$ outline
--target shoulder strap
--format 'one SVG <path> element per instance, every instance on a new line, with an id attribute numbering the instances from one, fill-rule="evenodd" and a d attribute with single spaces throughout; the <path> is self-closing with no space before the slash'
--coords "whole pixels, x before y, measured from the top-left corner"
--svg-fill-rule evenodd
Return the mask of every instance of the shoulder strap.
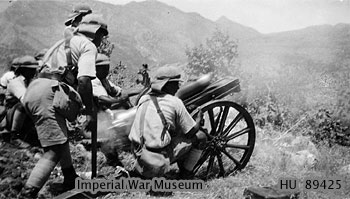
<path id="1" fill-rule="evenodd" d="M 57 50 L 62 43 L 64 43 L 64 47 L 66 56 L 67 63 L 67 67 L 69 70 L 73 68 L 73 65 L 71 52 L 70 43 L 72 36 L 69 36 L 57 42 L 56 43 L 53 47 L 52 46 L 44 56 L 43 59 L 43 66 L 42 66 L 38 69 L 39 73 L 45 66 L 46 61 L 47 62 L 50 57 L 54 55 L 54 53 L 57 53 Z M 53 61 L 54 62 L 57 64 L 57 57 L 55 57 Z"/>
<path id="2" fill-rule="evenodd" d="M 43 64 L 43 65 L 38 68 L 38 72 L 40 73 L 43 69 L 47 67 L 47 65 L 46 65 L 49 59 L 51 59 L 51 57 L 55 55 L 56 52 L 57 54 L 57 50 L 65 41 L 65 39 L 60 39 L 62 40 L 57 41 L 45 54 L 42 60 Z M 57 58 L 55 59 L 53 59 L 54 64 L 57 64 Z"/>
<path id="3" fill-rule="evenodd" d="M 140 125 L 140 145 L 143 146 L 144 142 L 144 138 L 143 136 L 144 132 L 144 128 L 145 114 L 149 104 L 149 100 L 146 101 L 146 103 L 145 101 L 141 110 Z"/>
<path id="4" fill-rule="evenodd" d="M 152 95 L 150 95 L 150 97 L 155 106 L 157 110 L 157 112 L 159 115 L 162 121 L 164 127 L 161 135 L 161 140 L 163 141 L 164 139 L 164 135 L 165 137 L 166 130 L 170 130 L 170 127 L 167 122 L 164 115 L 159 106 L 159 104 L 156 96 Z"/>
<path id="5" fill-rule="evenodd" d="M 67 65 L 68 69 L 72 69 L 73 67 L 72 57 L 71 54 L 70 41 L 72 37 L 69 37 L 65 39 L 65 47 L 64 45 L 66 55 L 67 63 Z"/>

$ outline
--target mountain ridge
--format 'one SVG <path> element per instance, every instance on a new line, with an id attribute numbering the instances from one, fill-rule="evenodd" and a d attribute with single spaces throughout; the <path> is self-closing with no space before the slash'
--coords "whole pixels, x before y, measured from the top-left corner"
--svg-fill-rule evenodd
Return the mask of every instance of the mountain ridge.
<path id="1" fill-rule="evenodd" d="M 332 62 L 342 49 L 346 49 L 349 45 L 350 24 L 343 24 L 309 27 L 303 29 L 278 33 L 263 34 L 251 28 L 235 22 L 223 16 L 214 21 L 205 18 L 198 13 L 184 12 L 174 7 L 158 1 L 131 2 L 124 5 L 116 5 L 104 2 L 90 0 L 86 1 L 75 1 L 61 0 L 52 2 L 38 1 L 14 1 L 0 15 L 0 26 L 4 27 L 0 32 L 0 62 L 6 63 L 15 57 L 25 54 L 33 54 L 43 48 L 48 48 L 58 40 L 62 38 L 65 20 L 74 4 L 83 3 L 91 6 L 94 13 L 102 14 L 107 21 L 110 34 L 109 39 L 116 45 L 111 57 L 113 64 L 121 62 L 129 66 L 131 70 L 135 70 L 145 62 L 154 67 L 170 63 L 185 63 L 187 59 L 185 50 L 204 43 L 212 34 L 215 29 L 219 29 L 228 34 L 233 39 L 238 41 L 240 58 L 243 66 L 249 69 L 254 65 L 260 65 L 267 68 L 271 65 L 280 65 L 284 62 L 291 62 L 298 57 L 316 62 L 320 61 L 326 63 Z M 319 57 L 315 51 L 320 53 Z"/>

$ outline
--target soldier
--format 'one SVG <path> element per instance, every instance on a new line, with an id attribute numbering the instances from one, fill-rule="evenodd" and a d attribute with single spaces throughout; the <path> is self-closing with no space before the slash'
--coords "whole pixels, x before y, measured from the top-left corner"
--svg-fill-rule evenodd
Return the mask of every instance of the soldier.
<path id="1" fill-rule="evenodd" d="M 17 58 L 13 59 L 13 60 L 10 65 L 10 70 L 3 74 L 3 75 L 0 80 L 0 86 L 4 89 L 8 88 L 7 87 L 7 83 L 8 85 L 9 80 L 13 79 L 15 76 L 14 72 L 16 68 L 18 65 L 18 59 L 20 58 Z"/>
<path id="2" fill-rule="evenodd" d="M 77 5 L 73 8 L 72 12 L 68 17 L 68 18 L 65 22 L 66 27 L 64 31 L 64 35 L 66 39 L 67 38 L 72 37 L 77 27 L 82 20 L 83 17 L 87 15 L 92 13 L 92 12 L 91 8 L 87 5 L 86 5 L 80 4 L 82 5 Z"/>
<path id="3" fill-rule="evenodd" d="M 177 67 L 171 66 L 159 68 L 156 73 L 155 78 L 151 85 L 152 91 L 140 99 L 135 119 L 130 131 L 129 138 L 133 142 L 134 149 L 134 153 L 136 157 L 134 172 L 146 178 L 159 177 L 164 176 L 169 169 L 170 164 L 177 162 L 180 170 L 180 176 L 183 177 L 189 176 L 191 173 L 190 169 L 184 166 L 185 158 L 192 148 L 192 145 L 202 141 L 206 138 L 203 132 L 199 131 L 200 124 L 204 113 L 200 111 L 195 121 L 186 109 L 183 103 L 178 97 L 174 96 L 179 88 L 181 79 L 181 74 Z"/>
<path id="4" fill-rule="evenodd" d="M 33 127 L 33 125 L 29 118 L 26 118 L 27 116 L 21 102 L 29 84 L 35 76 L 37 71 L 38 63 L 34 57 L 28 55 L 22 57 L 18 59 L 18 65 L 15 71 L 15 78 L 9 81 L 7 91 L 7 95 L 11 96 L 17 100 L 17 103 L 7 111 L 7 117 L 6 115 L 7 125 L 7 130 L 10 131 L 9 142 L 19 147 L 23 148 L 30 147 L 27 143 L 22 142 L 19 138 L 25 136 L 21 136 L 21 134 L 26 133 L 33 133 L 36 131 L 31 131 L 31 127 Z M 22 132 L 24 125 L 26 129 L 26 132 Z M 27 125 L 23 124 L 26 123 Z"/>
<path id="5" fill-rule="evenodd" d="M 92 81 L 93 91 L 94 96 L 98 98 L 98 104 L 106 108 L 110 108 L 112 105 L 114 108 L 117 106 L 121 103 L 128 99 L 128 94 L 119 87 L 115 85 L 110 81 L 106 78 L 108 77 L 110 65 L 110 61 L 109 57 L 103 54 L 98 54 L 96 62 L 96 74 L 97 78 L 96 78 Z"/>
<path id="6" fill-rule="evenodd" d="M 10 65 L 10 70 L 8 71 L 4 74 L 3 75 L 0 80 L 0 93 L 1 97 L 0 116 L 1 121 L 0 125 L 0 129 L 2 132 L 5 128 L 5 131 L 3 135 L 3 137 L 5 141 L 9 141 L 10 137 L 9 131 L 7 127 L 8 126 L 6 118 L 7 112 L 10 109 L 19 101 L 13 95 L 9 95 L 7 91 L 7 88 L 9 81 L 16 77 L 14 71 L 17 69 L 19 57 L 18 57 L 14 59 L 13 60 Z"/>
<path id="7" fill-rule="evenodd" d="M 74 7 L 71 14 L 69 15 L 67 20 L 65 21 L 65 25 L 68 26 L 77 27 L 82 20 L 82 19 L 85 15 L 93 13 L 89 5 L 82 5 L 78 5 L 74 6 Z"/>
<path id="8" fill-rule="evenodd" d="M 45 48 L 39 51 L 34 54 L 34 58 L 38 61 L 38 65 L 40 68 L 43 64 L 43 60 L 42 62 L 44 56 L 48 50 L 49 49 Z"/>
<path id="9" fill-rule="evenodd" d="M 69 146 L 67 135 L 66 117 L 60 110 L 61 106 L 54 106 L 54 102 L 61 103 L 61 100 L 55 100 L 55 98 L 62 87 L 68 89 L 69 95 L 77 96 L 73 89 L 64 82 L 76 87 L 78 92 L 85 107 L 86 120 L 83 125 L 83 129 L 87 132 L 91 132 L 96 133 L 97 119 L 97 114 L 93 107 L 92 89 L 91 80 L 96 77 L 96 72 L 95 65 L 97 53 L 97 46 L 99 46 L 103 37 L 108 35 L 107 26 L 100 16 L 91 14 L 84 17 L 82 21 L 77 28 L 77 33 L 71 38 L 63 42 L 57 42 L 54 46 L 49 49 L 44 58 L 44 65 L 39 71 L 38 79 L 34 80 L 29 86 L 23 100 L 26 111 L 30 114 L 33 119 L 38 135 L 41 144 L 44 149 L 44 154 L 34 167 L 24 188 L 21 193 L 21 196 L 34 198 L 45 183 L 49 177 L 52 171 L 59 161 L 64 177 L 63 187 L 65 191 L 74 188 L 75 177 L 78 177 L 73 166 Z M 72 106 L 64 104 L 62 106 Z"/>

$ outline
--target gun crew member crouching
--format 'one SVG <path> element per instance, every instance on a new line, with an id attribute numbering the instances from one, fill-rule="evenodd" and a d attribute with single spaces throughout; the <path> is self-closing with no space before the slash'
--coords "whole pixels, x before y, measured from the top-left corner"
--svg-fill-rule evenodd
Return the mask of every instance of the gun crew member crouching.
<path id="1" fill-rule="evenodd" d="M 189 178 L 193 176 L 191 171 L 198 158 L 194 159 L 188 159 L 190 152 L 200 142 L 205 142 L 206 138 L 205 134 L 199 130 L 203 114 L 200 110 L 195 121 L 186 109 L 183 103 L 178 97 L 174 96 L 180 86 L 181 78 L 181 73 L 176 66 L 165 66 L 159 68 L 156 72 L 155 79 L 151 85 L 151 92 L 140 99 L 135 119 L 130 131 L 129 138 L 133 144 L 133 149 L 136 160 L 133 172 L 145 178 L 159 177 L 164 176 L 169 170 L 170 164 L 177 163 L 180 170 L 180 178 Z"/>

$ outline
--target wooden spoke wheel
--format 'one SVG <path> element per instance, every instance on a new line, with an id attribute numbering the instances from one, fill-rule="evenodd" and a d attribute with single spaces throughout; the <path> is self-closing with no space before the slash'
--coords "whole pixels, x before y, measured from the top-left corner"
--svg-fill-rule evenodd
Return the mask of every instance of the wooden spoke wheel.
<path id="1" fill-rule="evenodd" d="M 200 178 L 209 179 L 209 178 L 226 176 L 244 168 L 247 164 L 252 154 L 254 147 L 256 134 L 253 120 L 250 115 L 242 106 L 230 101 L 213 101 L 201 106 L 204 120 L 202 130 L 206 132 L 208 139 L 201 152 L 200 158 L 193 168 L 193 173 Z M 192 116 L 195 118 L 199 110 L 192 111 Z"/>

